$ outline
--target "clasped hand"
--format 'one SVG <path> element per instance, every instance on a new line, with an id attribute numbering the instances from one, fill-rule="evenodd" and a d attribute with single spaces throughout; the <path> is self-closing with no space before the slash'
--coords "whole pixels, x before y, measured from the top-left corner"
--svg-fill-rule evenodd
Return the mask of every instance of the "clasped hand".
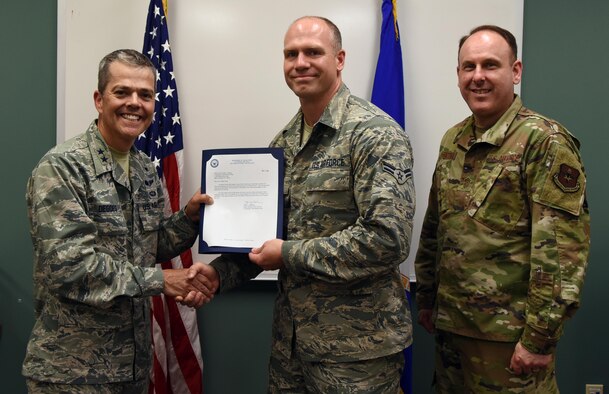
<path id="1" fill-rule="evenodd" d="M 516 375 L 536 373 L 541 369 L 546 369 L 551 362 L 554 355 L 550 354 L 537 354 L 529 351 L 519 342 L 515 345 L 515 350 L 510 361 L 510 368 Z"/>
<path id="2" fill-rule="evenodd" d="M 174 297 L 177 302 L 192 307 L 198 308 L 212 300 L 219 286 L 219 278 L 217 272 L 212 266 L 202 263 L 194 263 L 189 269 L 168 269 L 163 271 L 165 281 L 163 293 L 167 296 Z M 283 264 L 281 256 L 281 248 L 283 241 L 279 239 L 266 241 L 260 248 L 253 248 L 249 255 L 250 260 L 265 270 L 272 270 L 281 268 Z M 194 222 L 198 222 L 198 211 L 201 204 L 213 205 L 213 198 L 197 191 L 185 207 L 185 213 Z"/>
<path id="3" fill-rule="evenodd" d="M 163 270 L 164 280 L 164 288 L 163 293 L 167 296 L 174 297 L 177 302 L 192 307 L 198 308 L 212 300 L 219 285 L 219 281 L 217 273 L 213 267 L 203 263 L 197 262 L 187 269 L 171 269 Z"/>

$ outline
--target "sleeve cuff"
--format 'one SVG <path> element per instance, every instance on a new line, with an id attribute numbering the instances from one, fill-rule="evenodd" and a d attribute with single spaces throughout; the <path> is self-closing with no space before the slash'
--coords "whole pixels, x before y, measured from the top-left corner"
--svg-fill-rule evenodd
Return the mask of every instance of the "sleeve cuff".
<path id="1" fill-rule="evenodd" d="M 151 296 L 158 295 L 162 293 L 164 288 L 164 276 L 161 268 L 152 267 L 154 268 L 143 269 L 144 280 L 140 282 L 140 287 L 142 292 L 142 296 Z"/>
<path id="2" fill-rule="evenodd" d="M 187 222 L 188 223 L 194 227 L 198 227 L 198 221 L 194 221 L 190 219 L 186 212 L 186 204 L 180 211 L 180 215 L 184 217 Z"/>
<path id="3" fill-rule="evenodd" d="M 540 354 L 550 354 L 554 352 L 559 338 L 555 338 L 544 335 L 537 331 L 533 327 L 526 325 L 523 333 L 520 339 L 521 344 L 529 351 L 533 353 Z"/>
<path id="4" fill-rule="evenodd" d="M 290 252 L 295 246 L 299 241 L 294 241 L 296 240 L 287 241 L 287 240 L 282 243 L 281 251 L 281 255 L 283 262 L 285 268 L 289 271 L 293 271 L 295 270 L 294 263 L 294 259 L 290 258 Z"/>

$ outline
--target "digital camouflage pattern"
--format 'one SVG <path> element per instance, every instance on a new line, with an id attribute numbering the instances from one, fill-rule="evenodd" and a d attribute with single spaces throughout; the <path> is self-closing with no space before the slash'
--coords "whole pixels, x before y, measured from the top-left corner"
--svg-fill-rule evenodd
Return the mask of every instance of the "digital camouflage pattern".
<path id="1" fill-rule="evenodd" d="M 168 260 L 191 246 L 197 235 L 197 227 L 182 211 L 164 220 L 164 203 L 161 185 L 154 167 L 148 157 L 133 148 L 130 153 L 130 177 L 112 160 L 112 155 L 93 121 L 85 133 L 54 148 L 43 157 L 29 179 L 26 195 L 34 253 L 35 324 L 28 345 L 22 373 L 35 380 L 59 383 L 94 384 L 148 379 L 151 363 L 149 296 L 160 294 L 163 289 L 163 275 L 155 263 Z"/>
<path id="2" fill-rule="evenodd" d="M 298 393 L 329 393 L 352 394 L 358 393 L 373 394 L 397 394 L 399 390 L 400 377 L 404 368 L 404 354 L 400 352 L 388 356 L 354 362 L 311 362 L 295 363 L 291 360 L 277 359 L 271 357 L 269 371 L 269 394 Z"/>
<path id="3" fill-rule="evenodd" d="M 472 116 L 450 129 L 443 138 L 435 171 L 415 265 L 417 280 L 417 302 L 419 309 L 434 309 L 436 328 L 461 335 L 488 340 L 512 342 L 520 341 L 531 352 L 545 354 L 552 352 L 562 331 L 564 321 L 578 309 L 588 255 L 590 235 L 588 207 L 585 198 L 586 179 L 576 140 L 562 125 L 522 106 L 521 100 L 517 95 L 514 102 L 498 122 L 475 141 Z"/>
<path id="4" fill-rule="evenodd" d="M 147 393 L 148 383 L 148 379 L 143 380 L 108 384 L 69 384 L 45 382 L 35 380 L 27 378 L 26 383 L 28 393 L 35 394 L 41 393 L 48 394 L 140 394 Z"/>
<path id="5" fill-rule="evenodd" d="M 283 243 L 282 254 L 285 267 L 279 271 L 279 292 L 275 304 L 272 354 L 289 358 L 295 347 L 302 360 L 340 362 L 372 359 L 400 352 L 412 342 L 411 317 L 399 271 L 399 264 L 405 260 L 409 251 L 415 203 L 411 147 L 407 135 L 390 117 L 368 102 L 351 95 L 343 84 L 325 110 L 309 138 L 301 144 L 303 116 L 300 111 L 274 139 L 270 146 L 284 148 L 285 162 L 284 197 L 284 225 L 288 240 Z M 210 263 L 219 271 L 222 292 L 235 286 L 259 272 L 259 268 L 247 262 L 247 256 L 236 257 L 225 255 Z"/>

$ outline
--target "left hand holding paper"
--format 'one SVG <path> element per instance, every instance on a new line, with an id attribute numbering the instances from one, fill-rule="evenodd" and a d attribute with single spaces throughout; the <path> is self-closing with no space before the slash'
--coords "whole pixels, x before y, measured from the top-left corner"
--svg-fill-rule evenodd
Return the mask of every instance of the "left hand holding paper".
<path id="1" fill-rule="evenodd" d="M 272 239 L 272 240 L 265 241 L 261 247 L 253 248 L 249 255 L 250 261 L 262 268 L 264 270 L 274 270 L 282 268 L 284 265 L 281 253 L 281 251 L 283 240 L 279 239 Z"/>

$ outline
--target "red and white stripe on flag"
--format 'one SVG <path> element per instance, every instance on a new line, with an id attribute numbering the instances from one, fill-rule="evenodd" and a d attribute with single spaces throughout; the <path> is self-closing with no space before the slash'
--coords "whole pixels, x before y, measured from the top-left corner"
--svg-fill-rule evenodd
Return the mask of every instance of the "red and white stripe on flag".
<path id="1" fill-rule="evenodd" d="M 154 353 L 154 362 L 149 393 L 164 394 L 177 393 L 186 393 L 199 394 L 203 392 L 202 381 L 202 370 L 203 366 L 197 321 L 196 310 L 176 303 L 174 299 L 162 295 L 152 297 L 152 337 Z M 163 168 L 163 182 L 166 204 L 166 211 L 174 212 L 180 209 L 180 180 L 182 156 L 183 150 L 165 158 Z M 192 264 L 192 252 L 188 250 L 169 262 L 161 263 L 162 268 L 189 268 Z"/>
<path id="2" fill-rule="evenodd" d="M 180 209 L 183 143 L 182 125 L 179 110 L 177 86 L 173 66 L 164 6 L 162 0 L 150 0 L 144 38 L 143 53 L 149 57 L 157 70 L 155 111 L 152 124 L 138 139 L 135 144 L 137 148 L 149 155 L 156 168 L 164 187 L 166 217 Z M 203 366 L 196 314 L 196 310 L 176 303 L 174 299 L 162 295 L 153 297 L 152 304 L 152 334 L 154 357 L 149 393 L 166 394 L 199 394 L 203 393 L 202 370 Z M 161 264 L 163 269 L 178 268 L 189 268 L 192 264 L 191 250 L 187 250 L 177 258 Z"/>

